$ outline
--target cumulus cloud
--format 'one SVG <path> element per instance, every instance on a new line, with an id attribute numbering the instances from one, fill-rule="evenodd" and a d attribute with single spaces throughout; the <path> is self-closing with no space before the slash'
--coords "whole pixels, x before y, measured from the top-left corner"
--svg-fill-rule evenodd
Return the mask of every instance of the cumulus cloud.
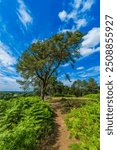
<path id="1" fill-rule="evenodd" d="M 65 21 L 66 17 L 67 19 L 67 14 L 65 10 L 64 10 L 60 12 L 59 13 L 58 15 L 61 21 Z"/>
<path id="2" fill-rule="evenodd" d="M 80 49 L 80 54 L 83 56 L 88 56 L 96 52 L 100 51 L 100 47 L 95 48 L 91 48 L 83 47 Z"/>
<path id="3" fill-rule="evenodd" d="M 88 34 L 83 37 L 83 41 L 80 49 L 80 54 L 83 56 L 87 56 L 100 50 L 100 47 L 98 46 L 100 42 L 100 28 L 95 28 L 97 27 L 93 28 L 87 33 Z"/>
<path id="4" fill-rule="evenodd" d="M 18 17 L 22 23 L 25 27 L 29 24 L 31 24 L 33 20 L 30 14 L 30 12 L 27 8 L 23 1 L 24 0 L 17 0 L 18 4 L 19 4 L 18 13 L 17 12 L 18 16 Z"/>
<path id="5" fill-rule="evenodd" d="M 2 91 L 6 90 L 10 90 L 11 86 L 12 87 L 14 88 L 11 90 L 19 91 L 17 90 L 21 90 L 18 84 L 17 82 L 16 84 L 16 79 L 20 79 L 20 78 L 16 72 L 16 68 L 15 70 L 14 65 L 16 64 L 16 60 L 15 57 L 14 58 L 11 52 L 10 53 L 10 48 L 2 42 L 0 40 L 0 69 L 1 67 L 0 74 L 0 92 L 2 89 Z"/>
<path id="6" fill-rule="evenodd" d="M 80 19 L 76 21 L 75 20 L 76 26 L 77 30 L 78 29 L 82 27 L 84 27 L 88 24 L 87 23 L 86 19 Z"/>
<path id="7" fill-rule="evenodd" d="M 84 42 L 83 40 L 82 45 L 84 47 L 93 47 L 99 44 L 100 40 L 100 28 L 94 28 L 88 32 L 88 34 L 83 37 Z"/>
<path id="8" fill-rule="evenodd" d="M 5 45 L 5 44 L 0 41 L 0 64 L 6 67 L 13 65 L 16 63 L 16 59 L 8 52 L 9 50 L 8 46 Z"/>
<path id="9" fill-rule="evenodd" d="M 68 23 L 69 23 L 70 20 L 72 20 L 74 24 L 73 25 L 71 30 L 73 31 L 73 27 L 75 31 L 76 30 L 77 30 L 81 28 L 86 26 L 88 22 L 88 18 L 87 20 L 88 17 L 86 17 L 87 15 L 87 11 L 89 11 L 93 5 L 94 4 L 94 0 L 84 0 L 86 1 L 82 0 L 73 0 L 72 4 L 71 5 L 71 11 L 67 12 L 66 10 L 62 10 L 61 13 L 60 11 L 58 15 L 61 21 L 64 22 L 64 21 Z"/>

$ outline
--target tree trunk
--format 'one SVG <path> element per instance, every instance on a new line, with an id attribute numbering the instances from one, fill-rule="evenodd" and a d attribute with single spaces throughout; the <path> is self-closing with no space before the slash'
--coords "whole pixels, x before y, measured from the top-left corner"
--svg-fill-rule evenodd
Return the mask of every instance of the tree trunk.
<path id="1" fill-rule="evenodd" d="M 45 93 L 46 87 L 43 85 L 41 89 L 41 98 L 43 101 L 45 97 Z"/>

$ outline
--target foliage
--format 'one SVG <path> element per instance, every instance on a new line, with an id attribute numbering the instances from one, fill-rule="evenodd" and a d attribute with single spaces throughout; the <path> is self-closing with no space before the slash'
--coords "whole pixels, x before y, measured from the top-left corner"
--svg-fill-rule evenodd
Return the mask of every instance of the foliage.
<path id="1" fill-rule="evenodd" d="M 94 79 L 95 78 L 89 78 L 88 85 L 87 85 L 89 93 L 90 93 L 94 94 L 99 92 L 99 86 Z"/>
<path id="2" fill-rule="evenodd" d="M 93 101 L 89 103 L 89 102 L 85 105 L 79 108 L 75 108 L 71 109 L 71 110 L 67 115 L 65 121 L 67 126 L 71 133 L 71 136 L 76 138 L 80 140 L 79 145 L 79 149 L 82 150 L 99 150 L 99 141 L 100 135 L 99 137 L 100 120 L 100 116 L 99 111 L 100 113 L 99 106 L 100 108 L 99 102 L 99 98 L 97 101 Z M 70 146 L 72 147 L 71 149 L 76 146 L 72 146 L 74 145 Z"/>
<path id="3" fill-rule="evenodd" d="M 11 92 L 0 92 L 0 99 L 4 99 L 7 100 L 13 97 L 15 95 Z"/>
<path id="4" fill-rule="evenodd" d="M 89 94 L 88 97 L 87 96 L 87 94 L 86 96 L 84 95 L 89 93 L 89 92 L 84 91 L 85 87 L 84 88 L 82 92 L 80 90 L 82 89 L 77 89 L 77 86 L 73 86 L 75 82 L 76 83 L 77 83 L 76 81 L 73 83 L 71 87 L 70 87 L 63 85 L 63 83 L 62 82 L 57 80 L 57 77 L 53 76 L 55 77 L 51 77 L 50 81 L 47 87 L 46 95 L 60 97 L 70 97 L 79 96 L 83 95 L 83 97 L 89 98 L 91 98 L 91 96 L 89 97 Z M 0 92 L 0 99 L 8 100 L 12 98 L 24 97 L 37 95 L 40 96 L 41 92 L 41 86 L 39 89 L 39 87 L 37 88 L 35 87 L 34 91 L 29 91 L 31 92 L 26 91 L 18 92 L 16 91 L 12 92 L 14 91 L 9 91 L 5 92 L 5 91 Z M 78 94 L 81 93 L 81 95 Z M 86 80 L 85 82 L 87 82 Z"/>
<path id="5" fill-rule="evenodd" d="M 51 77 L 46 90 L 46 95 L 60 97 L 75 97 L 73 96 L 80 97 L 86 95 L 90 93 L 99 93 L 99 86 L 93 78 L 91 78 L 87 81 L 85 80 L 81 81 L 83 80 L 78 80 L 74 81 L 72 85 L 70 86 L 72 87 L 64 85 L 61 81 L 58 81 L 56 76 L 52 77 Z M 35 87 L 35 91 L 39 96 L 41 92 L 41 87 L 39 88 L 38 86 L 36 89 Z M 92 85 L 93 82 L 93 87 Z M 94 90 L 91 90 L 92 89 Z"/>
<path id="6" fill-rule="evenodd" d="M 99 93 L 99 86 L 93 78 L 89 78 L 89 80 L 88 81 L 84 80 L 83 81 L 78 79 L 79 80 L 74 81 L 72 85 L 70 86 L 72 87 L 64 85 L 62 82 L 57 80 L 57 77 L 52 77 L 47 87 L 47 93 L 46 93 L 47 95 L 63 97 L 69 97 L 74 96 L 78 97 L 86 95 L 90 93 L 95 94 L 95 93 Z"/>
<path id="7" fill-rule="evenodd" d="M 23 98 L 18 98 L 12 99 L 8 101 L 0 100 L 0 150 L 17 150 L 15 149 L 22 150 L 35 150 L 36 148 L 37 143 L 39 143 L 41 144 L 42 139 L 43 139 L 49 135 L 52 131 L 53 123 L 53 112 L 48 103 L 44 102 L 40 100 L 36 97 L 29 97 L 25 98 L 21 97 Z"/>
<path id="8" fill-rule="evenodd" d="M 100 97 L 100 93 L 96 93 L 98 94 L 89 94 L 82 97 L 87 98 L 95 99 L 99 101 Z"/>
<path id="9" fill-rule="evenodd" d="M 60 101 L 63 111 L 66 112 L 70 111 L 72 108 L 78 108 L 84 105 L 88 102 L 88 99 L 78 98 L 72 97 L 74 98 L 70 97 L 63 97 Z"/>
<path id="10" fill-rule="evenodd" d="M 89 78 L 89 80 L 88 81 L 82 80 L 84 81 L 77 79 L 79 80 L 74 81 L 72 85 L 72 92 L 75 96 L 79 97 L 77 96 L 83 96 L 87 94 L 91 94 L 90 93 L 94 94 L 99 92 L 99 86 L 93 78 Z"/>
<path id="11" fill-rule="evenodd" d="M 80 56 L 78 48 L 79 49 L 80 48 L 81 40 L 83 36 L 83 34 L 77 31 L 75 32 L 71 32 L 61 33 L 54 35 L 50 38 L 46 40 L 42 41 L 38 41 L 37 43 L 33 43 L 28 49 L 29 50 L 24 51 L 18 62 L 17 67 L 17 71 L 20 72 L 21 75 L 24 79 L 24 81 L 18 81 L 24 88 L 25 90 L 31 84 L 32 86 L 36 86 L 41 87 L 41 96 L 43 100 L 46 92 L 46 90 L 47 86 L 51 77 L 58 74 L 58 70 L 59 66 L 65 64 L 65 63 L 69 63 L 73 66 L 74 61 L 75 63 L 75 58 Z M 67 74 L 66 76 L 68 78 L 69 78 Z M 76 49 L 77 47 L 77 51 Z"/>
<path id="12" fill-rule="evenodd" d="M 9 92 L 7 91 L 8 92 L 2 91 L 4 92 L 0 92 L 0 99 L 8 100 L 12 98 L 25 97 L 30 96 L 34 96 L 34 93 L 32 92 L 14 92 L 16 91 L 12 92 L 14 91 Z"/>
<path id="13" fill-rule="evenodd" d="M 78 144 L 76 143 L 74 143 L 69 146 L 70 150 L 81 150 Z"/>

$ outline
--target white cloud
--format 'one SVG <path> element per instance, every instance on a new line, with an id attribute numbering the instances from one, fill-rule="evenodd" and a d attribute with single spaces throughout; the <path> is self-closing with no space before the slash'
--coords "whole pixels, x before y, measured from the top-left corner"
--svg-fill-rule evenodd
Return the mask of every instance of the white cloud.
<path id="1" fill-rule="evenodd" d="M 73 5 L 73 7 L 78 9 L 81 5 L 82 4 L 82 0 L 74 0 Z"/>
<path id="2" fill-rule="evenodd" d="M 86 0 L 88 1 L 84 2 L 83 7 L 81 11 L 84 12 L 90 9 L 92 6 L 94 2 L 94 0 Z"/>
<path id="3" fill-rule="evenodd" d="M 77 70 L 83 70 L 85 68 L 82 66 L 77 68 L 75 69 Z"/>
<path id="4" fill-rule="evenodd" d="M 0 91 L 7 91 L 11 90 L 11 86 L 12 87 L 12 91 L 20 91 L 21 90 L 19 85 L 16 81 L 16 79 L 20 79 L 20 77 L 13 77 L 15 76 L 10 77 L 3 74 L 0 74 Z"/>
<path id="5" fill-rule="evenodd" d="M 16 69 L 13 67 L 9 66 L 7 69 L 13 73 L 13 72 L 16 73 Z"/>
<path id="6" fill-rule="evenodd" d="M 91 71 L 98 72 L 100 71 L 100 66 L 93 66 L 95 67 L 88 68 L 87 71 Z"/>
<path id="7" fill-rule="evenodd" d="M 83 56 L 87 56 L 99 51 L 100 51 L 100 47 L 96 48 L 92 48 L 82 47 L 80 50 L 80 54 Z"/>
<path id="8" fill-rule="evenodd" d="M 83 57 L 84 56 L 91 54 L 94 50 L 90 49 L 92 48 L 82 47 L 84 48 L 80 48 L 80 53 Z"/>
<path id="9" fill-rule="evenodd" d="M 31 16 L 29 11 L 23 1 L 24 0 L 17 0 L 19 4 L 18 12 L 18 16 L 20 20 L 25 27 L 28 25 L 26 24 L 31 24 L 33 20 Z"/>
<path id="10" fill-rule="evenodd" d="M 32 40 L 31 45 L 32 43 L 36 43 L 40 40 L 38 39 L 36 39 L 36 38 Z"/>
<path id="11" fill-rule="evenodd" d="M 85 80 L 91 77 L 96 78 L 97 80 L 97 76 L 99 79 L 100 71 L 100 66 L 94 66 L 86 69 L 85 69 L 83 66 L 79 67 L 75 70 L 79 70 L 76 72 L 71 72 L 73 73 L 69 72 L 67 73 L 71 76 L 70 77 L 71 82 L 70 82 L 67 80 L 65 80 L 65 76 L 63 75 L 62 75 L 57 79 L 60 80 L 62 82 L 63 82 L 64 85 L 71 86 L 74 81 L 78 79 L 84 80 L 85 78 Z"/>
<path id="12" fill-rule="evenodd" d="M 81 73 L 79 76 L 82 78 L 92 77 L 97 76 L 100 74 L 100 66 L 96 66 L 89 68 L 86 70 L 85 69 L 85 73 Z"/>
<path id="13" fill-rule="evenodd" d="M 12 88 L 12 89 L 16 90 L 20 90 L 19 87 L 20 86 L 16 83 L 16 79 L 20 78 L 15 76 L 17 76 L 16 70 L 13 66 L 16 64 L 16 60 L 15 57 L 13 57 L 10 51 L 10 48 L 6 45 L 0 41 L 0 90 L 10 90 L 11 86 Z M 5 75 L 6 74 L 8 75 Z"/>
<path id="14" fill-rule="evenodd" d="M 75 20 L 76 26 L 76 28 L 79 29 L 82 27 L 84 27 L 88 24 L 87 23 L 86 19 L 80 19 L 76 21 Z"/>
<path id="15" fill-rule="evenodd" d="M 16 59 L 8 52 L 9 50 L 9 48 L 4 44 L 0 41 L 0 65 L 2 65 L 6 67 L 13 65 L 16 63 Z"/>
<path id="16" fill-rule="evenodd" d="M 74 10 L 72 11 L 66 16 L 69 22 L 70 19 L 74 19 L 73 20 L 77 17 L 77 12 L 78 11 Z"/>
<path id="17" fill-rule="evenodd" d="M 93 28 L 87 33 L 88 34 L 83 37 L 84 42 L 83 40 L 80 50 L 80 54 L 83 56 L 87 56 L 100 50 L 100 47 L 98 46 L 100 42 L 100 28 L 95 28 L 97 27 Z"/>
<path id="18" fill-rule="evenodd" d="M 71 82 L 67 80 L 60 80 L 63 84 L 67 86 L 71 86 L 76 79 L 71 79 L 70 78 Z"/>
<path id="19" fill-rule="evenodd" d="M 94 28 L 88 32 L 88 34 L 83 37 L 84 42 L 83 40 L 82 45 L 84 47 L 94 47 L 99 44 L 100 40 L 100 28 Z"/>
<path id="20" fill-rule="evenodd" d="M 61 21 L 65 21 L 67 17 L 67 14 L 65 10 L 64 10 L 60 12 L 59 13 L 58 15 Z"/>
<path id="21" fill-rule="evenodd" d="M 95 27 L 93 28 L 83 37 L 83 41 L 81 45 L 80 52 L 81 55 L 83 56 L 87 56 L 96 52 L 100 51 L 100 47 L 98 46 L 100 42 L 100 28 L 99 27 Z M 72 30 L 68 29 L 59 30 L 59 32 L 64 32 L 69 31 L 74 32 L 75 30 L 75 28 L 70 29 Z M 84 21 L 83 21 L 84 23 L 86 22 Z M 79 28 L 81 27 L 76 27 Z M 81 21 L 82 23 L 82 20 Z"/>
<path id="22" fill-rule="evenodd" d="M 70 65 L 71 64 L 67 63 L 65 64 L 60 66 L 62 67 L 66 67 Z"/>
<path id="23" fill-rule="evenodd" d="M 65 21 L 65 22 L 69 23 L 69 20 L 72 20 L 73 22 L 73 26 L 71 27 L 71 31 L 77 30 L 81 28 L 86 26 L 88 24 L 89 20 L 88 21 L 87 11 L 89 11 L 94 3 L 94 0 L 84 0 L 86 1 L 82 0 L 73 0 L 73 2 L 69 4 L 71 4 L 71 11 L 69 11 L 69 13 L 64 10 L 60 12 L 59 13 L 58 15 L 61 21 Z M 85 20 L 84 18 L 85 16 Z"/>

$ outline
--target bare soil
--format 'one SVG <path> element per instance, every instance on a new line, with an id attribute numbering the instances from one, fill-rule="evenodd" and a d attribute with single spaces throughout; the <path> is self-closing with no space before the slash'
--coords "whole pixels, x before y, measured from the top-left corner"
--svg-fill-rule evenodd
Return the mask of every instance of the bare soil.
<path id="1" fill-rule="evenodd" d="M 51 138 L 48 142 L 48 144 L 46 144 L 46 147 L 44 146 L 45 147 L 44 150 L 69 150 L 69 145 L 73 143 L 78 143 L 79 141 L 75 139 L 74 138 L 70 139 L 70 132 L 68 131 L 64 121 L 65 115 L 66 114 L 63 114 L 61 110 L 60 103 L 58 102 L 54 103 L 51 104 L 54 110 L 55 114 L 55 127 L 54 132 Z"/>

